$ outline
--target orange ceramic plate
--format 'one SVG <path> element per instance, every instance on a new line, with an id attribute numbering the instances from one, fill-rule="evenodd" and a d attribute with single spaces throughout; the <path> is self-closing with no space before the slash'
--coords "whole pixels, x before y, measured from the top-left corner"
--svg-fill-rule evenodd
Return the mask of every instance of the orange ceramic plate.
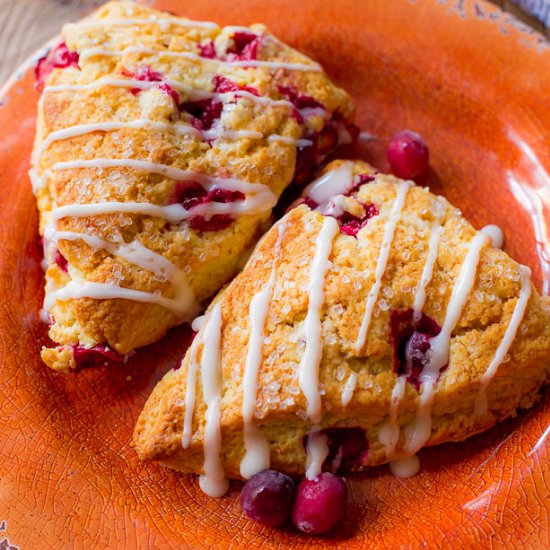
<path id="1" fill-rule="evenodd" d="M 153 464 L 140 464 L 130 445 L 132 429 L 140 409 L 156 381 L 174 364 L 187 345 L 189 334 L 185 328 L 175 329 L 161 342 L 138 352 L 125 367 L 94 369 L 72 376 L 55 374 L 40 363 L 39 350 L 46 331 L 38 316 L 43 294 L 35 205 L 27 177 L 38 96 L 30 70 L 7 91 L 0 109 L 0 400 L 0 537 L 24 548 L 146 548 L 287 546 L 309 547 L 313 541 L 290 530 L 275 531 L 250 522 L 240 510 L 237 483 L 226 498 L 212 500 L 201 493 L 196 481 Z M 299 0 L 171 1 L 152 2 L 156 6 L 195 18 L 214 20 L 222 24 L 265 22 L 274 33 L 320 61 L 334 80 L 351 92 L 358 106 L 358 124 L 378 139 L 367 141 L 358 153 L 384 169 L 383 153 L 388 135 L 404 127 L 418 130 L 429 144 L 433 159 L 430 185 L 460 207 L 477 227 L 496 222 L 505 230 L 507 252 L 533 268 L 535 283 L 542 288 L 543 272 L 537 250 L 544 251 L 550 187 L 550 50 L 541 38 L 484 2 L 445 0 Z M 383 466 L 353 480 L 347 522 L 324 541 L 351 548 L 411 546 L 450 547 L 469 546 L 550 547 L 550 443 L 543 438 L 550 421 L 550 399 L 545 399 L 536 408 L 462 444 L 449 444 L 420 452 L 423 472 L 409 480 L 395 479 Z M 540 211 L 536 237 L 530 214 L 515 200 L 513 192 Z"/>

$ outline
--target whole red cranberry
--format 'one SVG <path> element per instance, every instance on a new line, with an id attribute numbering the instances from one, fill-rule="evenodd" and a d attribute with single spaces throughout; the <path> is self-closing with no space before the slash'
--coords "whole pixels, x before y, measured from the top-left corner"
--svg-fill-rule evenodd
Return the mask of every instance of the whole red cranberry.
<path id="1" fill-rule="evenodd" d="M 387 157 L 393 172 L 396 176 L 406 179 L 414 179 L 422 176 L 427 172 L 429 165 L 429 150 L 423 139 L 418 133 L 408 130 L 404 130 L 394 135 L 389 144 L 387 151 Z"/>
<path id="2" fill-rule="evenodd" d="M 330 473 L 326 472 L 321 474 L 314 480 L 304 480 L 298 485 L 295 503 L 292 512 L 292 522 L 300 531 L 310 534 L 322 534 L 332 529 L 343 519 L 346 510 L 347 494 L 347 486 L 343 479 Z"/>
<path id="3" fill-rule="evenodd" d="M 253 475 L 245 484 L 241 492 L 241 503 L 244 511 L 250 518 L 266 525 L 275 527 L 280 526 L 288 521 L 295 494 L 295 483 L 289 476 L 274 470 L 264 470 Z"/>
<path id="4" fill-rule="evenodd" d="M 41 90 L 49 74 L 56 68 L 78 67 L 79 57 L 78 53 L 69 50 L 65 42 L 61 42 L 56 46 L 49 50 L 47 54 L 38 60 L 35 69 L 36 87 Z"/>

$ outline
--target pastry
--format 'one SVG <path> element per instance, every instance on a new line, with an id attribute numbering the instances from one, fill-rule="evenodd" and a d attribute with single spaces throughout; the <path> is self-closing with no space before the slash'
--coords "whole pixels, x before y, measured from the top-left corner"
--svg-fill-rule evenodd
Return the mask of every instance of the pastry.
<path id="1" fill-rule="evenodd" d="M 36 66 L 37 84 L 41 90 L 31 176 L 40 214 L 40 230 L 45 246 L 46 288 L 44 319 L 49 321 L 53 347 L 43 347 L 42 358 L 50 367 L 63 372 L 107 361 L 124 361 L 131 351 L 161 337 L 170 327 L 194 318 L 206 303 L 235 273 L 264 229 L 283 190 L 292 182 L 304 182 L 329 151 L 354 137 L 353 110 L 348 94 L 333 85 L 318 64 L 279 41 L 262 26 L 221 28 L 213 23 L 183 19 L 129 2 L 110 2 L 84 21 L 64 26 L 61 41 Z"/>
<path id="2" fill-rule="evenodd" d="M 154 459 L 183 472 L 201 474 L 201 487 L 212 496 L 224 494 L 228 478 L 246 478 L 268 468 L 314 480 L 321 470 L 357 470 L 413 456 L 420 448 L 444 442 L 460 441 L 533 404 L 550 375 L 550 302 L 540 297 L 530 281 L 530 271 L 493 245 L 492 228 L 476 231 L 448 201 L 409 181 L 378 173 L 364 162 L 335 161 L 306 190 L 300 205 L 289 211 L 261 240 L 241 274 L 215 298 L 179 368 L 168 372 L 151 394 L 137 422 L 133 441 L 141 459 Z"/>

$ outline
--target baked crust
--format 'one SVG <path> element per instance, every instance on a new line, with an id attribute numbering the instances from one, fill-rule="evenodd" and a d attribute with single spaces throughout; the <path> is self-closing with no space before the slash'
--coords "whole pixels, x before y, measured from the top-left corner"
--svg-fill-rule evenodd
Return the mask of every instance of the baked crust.
<path id="1" fill-rule="evenodd" d="M 137 159 L 207 175 L 261 184 L 278 197 L 294 177 L 298 138 L 318 135 L 329 121 L 345 126 L 354 117 L 349 95 L 332 84 L 324 72 L 268 67 L 241 67 L 206 58 L 190 58 L 148 53 L 142 49 L 164 52 L 189 52 L 196 57 L 203 45 L 213 44 L 218 55 L 226 55 L 234 40 L 235 30 L 206 26 L 187 26 L 175 23 L 185 21 L 131 2 L 109 2 L 82 23 L 66 25 L 61 36 L 69 51 L 79 53 L 78 67 L 54 68 L 47 78 L 45 92 L 40 99 L 35 146 L 35 184 L 51 172 L 45 186 L 36 190 L 42 236 L 51 225 L 53 206 L 110 201 L 169 204 L 174 191 L 174 178 L 125 166 L 99 169 L 92 167 L 52 170 L 56 163 L 78 160 L 107 159 Z M 203 303 L 234 275 L 247 252 L 261 235 L 270 216 L 269 207 L 262 212 L 242 215 L 227 227 L 218 231 L 193 230 L 186 222 L 170 225 L 162 218 L 122 212 L 76 218 L 64 217 L 57 222 L 57 231 L 90 234 L 114 244 L 137 241 L 173 264 L 184 276 L 199 305 Z M 42 351 L 42 359 L 51 367 L 64 372 L 75 367 L 72 348 L 106 346 L 122 355 L 161 337 L 172 326 L 192 317 L 197 311 L 177 315 L 160 305 L 121 299 L 93 299 L 88 297 L 55 302 L 50 309 L 50 338 L 60 346 Z M 173 298 L 177 285 L 102 248 L 93 247 L 82 240 L 59 239 L 57 250 L 68 263 L 68 272 L 55 261 L 56 246 L 47 251 L 46 291 L 52 293 L 72 280 L 105 283 Z M 44 140 L 54 132 L 81 125 L 147 120 L 159 124 L 196 123 L 191 115 L 178 107 L 164 81 L 177 82 L 180 106 L 203 93 L 212 94 L 215 76 L 224 77 L 240 88 L 253 88 L 260 96 L 274 100 L 258 104 L 249 97 L 225 98 L 218 126 L 225 130 L 260 133 L 263 137 L 231 139 L 225 136 L 210 139 L 160 128 L 126 128 L 94 131 L 53 141 L 44 149 Z M 315 65 L 311 60 L 277 40 L 261 25 L 253 25 L 249 31 L 262 36 L 257 58 L 261 61 Z M 299 118 L 276 102 L 289 99 L 280 90 L 281 86 L 313 99 L 324 107 L 325 113 Z M 142 90 L 111 85 L 93 86 L 101 79 L 142 78 L 145 68 L 161 75 L 162 81 L 153 73 L 151 87 Z M 156 18 L 162 22 L 123 24 L 129 21 Z M 269 140 L 278 134 L 287 140 Z M 92 86 L 67 90 L 66 86 Z"/>
<path id="2" fill-rule="evenodd" d="M 421 392 L 408 382 L 396 416 L 401 436 L 392 457 L 378 438 L 381 426 L 388 422 L 391 396 L 397 380 L 390 324 L 392 312 L 412 309 L 415 292 L 423 270 L 434 217 L 433 206 L 436 197 L 420 186 L 409 188 L 397 227 L 364 347 L 358 354 L 354 346 L 374 277 L 384 231 L 401 180 L 382 174 L 360 187 L 352 202 L 375 205 L 378 212 L 355 237 L 339 233 L 333 239 L 321 313 L 323 342 L 319 375 L 323 414 L 317 428 L 358 427 L 365 431 L 369 452 L 354 469 L 382 464 L 403 453 L 404 430 L 415 418 Z M 300 388 L 298 373 L 304 350 L 304 322 L 308 308 L 307 287 L 318 236 L 325 217 L 303 204 L 287 213 L 280 254 L 276 254 L 277 228 L 272 228 L 257 247 L 243 272 L 220 294 L 214 304 L 221 304 L 222 321 L 220 350 L 223 386 L 221 401 L 221 462 L 228 478 L 240 478 L 239 466 L 244 455 L 243 432 L 243 368 L 250 336 L 249 307 L 253 296 L 268 283 L 272 266 L 276 261 L 276 281 L 265 324 L 254 423 L 269 443 L 271 467 L 295 475 L 303 474 L 306 463 L 305 440 L 314 426 L 306 414 L 307 402 Z M 520 266 L 502 251 L 485 244 L 481 250 L 475 281 L 450 340 L 450 357 L 437 382 L 432 411 L 431 434 L 425 445 L 463 440 L 530 406 L 538 399 L 541 386 L 548 382 L 550 370 L 550 301 L 539 296 L 533 286 L 517 335 L 487 389 L 487 414 L 474 415 L 482 377 L 504 337 L 521 292 Z M 186 450 L 181 445 L 190 355 L 188 351 L 179 369 L 170 371 L 155 388 L 138 419 L 133 440 L 141 460 L 158 460 L 171 467 L 188 473 L 202 473 L 206 408 L 200 374 L 197 379 L 191 443 Z M 441 220 L 443 230 L 432 279 L 427 286 L 423 312 L 441 326 L 460 269 L 476 231 L 450 203 L 440 197 L 444 210 Z M 354 393 L 346 407 L 341 398 L 351 374 L 358 376 Z M 354 162 L 353 174 L 375 174 L 374 169 L 362 162 Z M 334 162 L 326 170 L 341 166 L 341 161 Z M 197 355 L 200 359 L 204 346 L 200 342 Z M 203 328 L 196 337 L 202 342 Z"/>

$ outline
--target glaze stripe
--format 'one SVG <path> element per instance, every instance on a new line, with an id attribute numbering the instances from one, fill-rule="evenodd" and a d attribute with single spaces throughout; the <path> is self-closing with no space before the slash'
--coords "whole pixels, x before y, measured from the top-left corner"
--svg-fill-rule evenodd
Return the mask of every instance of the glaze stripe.
<path id="1" fill-rule="evenodd" d="M 200 488 L 208 495 L 212 497 L 221 497 L 226 493 L 229 486 L 221 460 L 221 445 L 222 441 L 221 428 L 222 371 L 221 366 L 221 339 L 222 317 L 221 303 L 217 303 L 213 308 L 210 313 L 203 331 L 204 339 L 204 345 L 200 364 L 204 404 L 206 404 L 206 413 L 204 433 L 204 456 L 203 473 L 199 479 Z"/>
<path id="2" fill-rule="evenodd" d="M 355 350 L 357 354 L 361 353 L 366 341 L 372 315 L 378 296 L 387 264 L 397 224 L 401 217 L 407 193 L 413 182 L 406 181 L 399 184 L 397 188 L 397 195 L 392 207 L 390 214 L 385 226 L 383 239 L 380 250 L 375 273 L 375 280 L 368 294 L 364 314 L 355 344 Z"/>
<path id="3" fill-rule="evenodd" d="M 518 329 L 523 319 L 531 293 L 531 286 L 530 279 L 531 273 L 529 268 L 525 266 L 519 266 L 521 281 L 521 289 L 513 312 L 503 337 L 487 369 L 480 378 L 480 386 L 477 397 L 475 407 L 475 415 L 479 417 L 486 415 L 488 411 L 487 398 L 487 388 L 493 378 L 496 374 L 500 365 L 502 364 L 515 338 Z"/>
<path id="4" fill-rule="evenodd" d="M 249 320 L 250 330 L 248 348 L 246 357 L 242 383 L 243 393 L 242 416 L 243 416 L 245 453 L 240 464 L 240 472 L 243 478 L 247 479 L 259 471 L 269 468 L 270 462 L 269 445 L 266 439 L 254 423 L 254 416 L 256 408 L 259 370 L 262 364 L 262 352 L 264 336 L 264 328 L 276 280 L 277 262 L 281 254 L 281 243 L 286 227 L 286 222 L 283 218 L 277 225 L 278 236 L 275 245 L 273 261 L 269 279 L 266 285 L 252 297 L 249 309 Z"/>
<path id="5" fill-rule="evenodd" d="M 83 62 L 92 57 L 100 56 L 105 57 L 121 57 L 127 54 L 132 53 L 169 57 L 189 60 L 226 67 L 287 69 L 292 71 L 319 72 L 323 69 L 316 63 L 307 64 L 301 63 L 283 62 L 259 60 L 241 60 L 227 61 L 203 57 L 193 52 L 178 52 L 163 50 L 159 50 L 138 46 L 131 46 L 122 50 L 110 50 L 99 48 L 92 48 L 85 50 L 80 53 L 80 60 Z"/>
<path id="6" fill-rule="evenodd" d="M 459 320 L 463 309 L 474 284 L 481 251 L 490 241 L 488 236 L 480 232 L 472 239 L 453 288 L 451 297 L 448 305 L 444 322 L 440 333 L 430 341 L 431 352 L 430 359 L 420 375 L 420 382 L 423 390 L 419 397 L 417 411 L 414 419 L 405 429 L 405 437 L 404 452 L 408 455 L 413 455 L 428 441 L 431 435 L 432 417 L 432 404 L 436 392 L 435 387 L 441 370 L 448 361 L 451 335 Z"/>
<path id="7" fill-rule="evenodd" d="M 307 402 L 307 413 L 313 423 L 319 422 L 321 417 L 321 397 L 319 391 L 319 368 L 322 356 L 323 344 L 321 318 L 321 311 L 324 301 L 324 292 L 325 280 L 329 267 L 329 259 L 332 249 L 333 240 L 340 230 L 337 221 L 331 217 L 324 217 L 322 226 L 316 240 L 315 255 L 312 262 L 308 286 L 308 295 L 309 301 L 307 313 L 304 324 L 305 349 L 299 367 L 299 383 Z"/>

